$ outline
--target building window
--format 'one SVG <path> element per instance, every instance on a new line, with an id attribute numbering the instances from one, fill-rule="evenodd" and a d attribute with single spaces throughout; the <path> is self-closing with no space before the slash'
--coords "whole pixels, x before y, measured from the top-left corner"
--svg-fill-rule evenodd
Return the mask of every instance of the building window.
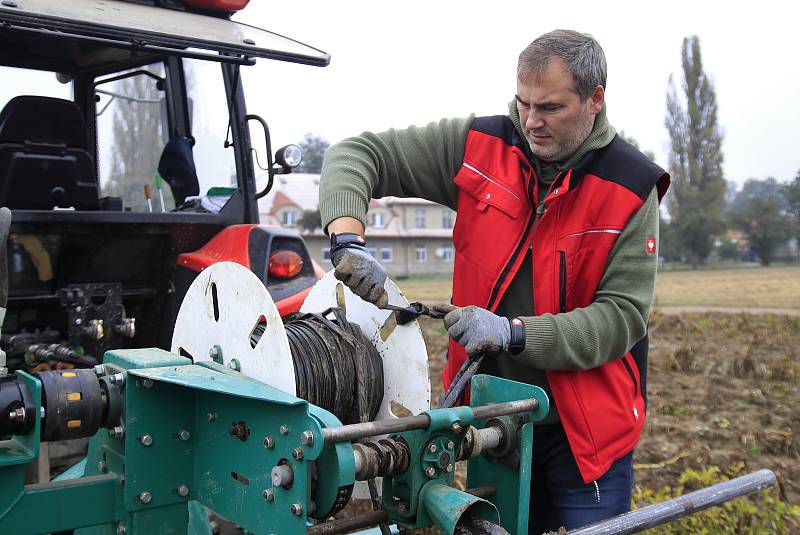
<path id="1" fill-rule="evenodd" d="M 282 217 L 282 221 L 283 225 L 288 226 L 295 226 L 297 223 L 297 212 L 293 211 L 284 211 Z"/>
<path id="2" fill-rule="evenodd" d="M 386 247 L 381 247 L 380 254 L 380 260 L 383 262 L 393 262 L 393 252 L 392 247 L 384 246 Z"/>
<path id="3" fill-rule="evenodd" d="M 415 215 L 415 220 L 416 228 L 426 228 L 426 211 L 423 209 L 417 209 Z"/>
<path id="4" fill-rule="evenodd" d="M 371 225 L 376 228 L 384 228 L 386 225 L 386 214 L 381 212 L 376 212 L 371 215 Z"/>
<path id="5" fill-rule="evenodd" d="M 448 209 L 444 209 L 442 213 L 442 228 L 446 229 L 453 228 L 453 211 Z"/>
<path id="6" fill-rule="evenodd" d="M 417 244 L 415 249 L 416 255 L 416 259 L 417 263 L 423 263 L 427 262 L 427 247 L 423 244 Z"/>
<path id="7" fill-rule="evenodd" d="M 331 251 L 330 247 L 323 247 L 322 250 L 323 259 L 326 260 L 330 260 L 331 256 Z"/>
<path id="8" fill-rule="evenodd" d="M 443 248 L 442 253 L 442 257 L 443 261 L 448 262 L 453 262 L 454 258 L 454 250 L 452 246 L 448 245 Z"/>

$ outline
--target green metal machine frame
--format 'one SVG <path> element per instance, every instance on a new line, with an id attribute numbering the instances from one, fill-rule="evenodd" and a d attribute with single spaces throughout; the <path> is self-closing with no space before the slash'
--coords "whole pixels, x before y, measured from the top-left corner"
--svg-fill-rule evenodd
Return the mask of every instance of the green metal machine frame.
<path id="1" fill-rule="evenodd" d="M 35 460 L 39 450 L 40 417 L 31 432 L 0 443 L 0 533 L 31 534 L 73 529 L 79 534 L 183 533 L 208 530 L 204 510 L 188 503 L 199 503 L 251 532 L 286 535 L 307 533 L 310 524 L 326 518 L 348 501 L 358 472 L 351 440 L 333 438 L 333 433 L 357 426 L 345 426 L 329 412 L 213 362 L 193 363 L 188 359 L 157 349 L 108 351 L 105 358 L 106 371 L 122 373 L 122 426 L 100 431 L 92 438 L 84 465 L 54 482 L 24 486 L 25 465 Z M 511 533 L 521 533 L 520 526 L 527 526 L 532 423 L 547 415 L 548 401 L 542 389 L 493 377 L 476 376 L 472 384 L 472 407 L 437 409 L 409 419 L 405 430 L 387 435 L 407 450 L 408 464 L 406 471 L 384 475 L 382 503 L 389 520 L 407 529 L 435 524 L 450 534 L 465 513 L 501 525 Z M 477 416 L 514 400 L 533 400 L 531 412 L 505 408 L 514 443 L 506 456 L 477 456 L 468 462 L 469 485 L 489 489 L 485 499 L 454 488 L 454 467 L 469 427 L 480 428 L 491 420 Z M 36 407 L 42 407 L 41 381 L 20 371 L 16 377 L 28 387 Z M 276 480 L 275 469 L 292 475 L 290 479 Z"/>

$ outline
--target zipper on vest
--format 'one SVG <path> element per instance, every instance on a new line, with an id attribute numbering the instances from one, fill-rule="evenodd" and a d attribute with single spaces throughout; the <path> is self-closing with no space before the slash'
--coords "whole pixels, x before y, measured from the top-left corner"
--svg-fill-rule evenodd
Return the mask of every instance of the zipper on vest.
<path id="1" fill-rule="evenodd" d="M 566 313 L 567 288 L 567 271 L 566 252 L 559 250 L 560 262 L 559 288 L 560 308 L 560 313 Z"/>
<path id="2" fill-rule="evenodd" d="M 521 252 L 524 252 L 531 240 L 530 237 L 538 222 L 546 211 L 546 206 L 543 200 L 537 206 L 536 213 L 531 215 L 528 219 L 525 230 L 520 241 L 517 245 L 512 255 L 506 264 L 493 288 L 486 308 L 490 311 L 495 309 L 495 301 L 498 297 L 499 291 L 509 273 L 512 266 Z M 528 192 L 529 199 L 533 199 L 534 193 L 534 186 L 539 179 L 534 172 L 529 179 Z M 480 171 L 474 170 L 480 174 Z"/>
<path id="3" fill-rule="evenodd" d="M 500 183 L 491 178 L 473 166 L 465 162 L 464 161 L 463 166 L 469 169 L 477 174 L 482 177 L 489 182 L 499 187 L 504 190 L 510 194 L 516 199 L 521 202 L 521 200 L 512 190 Z"/>
<path id="4" fill-rule="evenodd" d="M 635 398 L 639 389 L 637 379 L 636 381 L 635 375 L 629 363 L 624 356 L 621 360 L 631 378 L 633 385 L 633 394 Z"/>

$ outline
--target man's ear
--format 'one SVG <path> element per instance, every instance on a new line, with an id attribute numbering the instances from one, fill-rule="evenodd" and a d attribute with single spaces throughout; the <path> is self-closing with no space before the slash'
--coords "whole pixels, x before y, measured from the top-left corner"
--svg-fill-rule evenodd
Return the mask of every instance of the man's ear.
<path id="1" fill-rule="evenodd" d="M 594 115 L 598 114 L 601 110 L 604 104 L 604 93 L 605 91 L 603 85 L 598 85 L 594 90 L 594 92 L 590 95 L 589 100 L 589 109 L 591 114 Z"/>

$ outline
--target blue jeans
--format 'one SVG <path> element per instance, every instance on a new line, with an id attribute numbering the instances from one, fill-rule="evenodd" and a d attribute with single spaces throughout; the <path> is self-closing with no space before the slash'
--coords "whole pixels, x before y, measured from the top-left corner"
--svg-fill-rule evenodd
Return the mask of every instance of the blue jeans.
<path id="1" fill-rule="evenodd" d="M 547 531 L 556 531 L 562 526 L 570 530 L 629 511 L 630 507 L 633 479 L 632 452 L 617 460 L 603 476 L 588 484 L 584 484 L 569 446 L 562 424 L 534 426 L 529 534 L 538 535 Z"/>

